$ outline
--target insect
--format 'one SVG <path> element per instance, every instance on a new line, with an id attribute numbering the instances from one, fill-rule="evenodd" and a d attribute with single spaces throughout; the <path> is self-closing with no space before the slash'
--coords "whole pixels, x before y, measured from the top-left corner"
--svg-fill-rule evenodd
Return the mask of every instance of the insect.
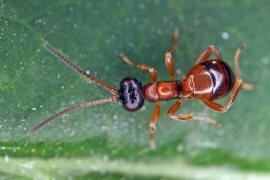
<path id="1" fill-rule="evenodd" d="M 167 51 L 165 54 L 165 64 L 168 70 L 170 78 L 170 81 L 157 82 L 157 73 L 155 69 L 145 64 L 135 64 L 124 55 L 121 52 L 120 56 L 124 62 L 141 70 L 145 70 L 149 72 L 152 82 L 143 86 L 140 81 L 133 77 L 125 77 L 120 83 L 120 89 L 118 90 L 108 85 L 85 72 L 71 62 L 53 48 L 46 43 L 45 47 L 48 51 L 71 68 L 104 88 L 110 91 L 114 96 L 107 98 L 84 103 L 68 108 L 50 117 L 29 131 L 27 135 L 30 135 L 53 120 L 69 112 L 82 108 L 110 102 L 121 102 L 125 110 L 133 112 L 139 109 L 144 105 L 144 101 L 155 102 L 155 108 L 151 118 L 149 127 L 150 135 L 150 145 L 153 149 L 155 146 L 155 126 L 160 114 L 160 102 L 175 99 L 177 100 L 169 109 L 167 113 L 170 118 L 178 120 L 190 120 L 195 119 L 209 122 L 218 126 L 221 125 L 214 120 L 206 117 L 194 116 L 192 114 L 182 115 L 176 115 L 175 113 L 180 107 L 182 99 L 189 99 L 194 98 L 200 100 L 210 108 L 216 111 L 223 112 L 227 111 L 233 103 L 242 85 L 242 81 L 238 65 L 238 58 L 241 51 L 244 47 L 244 43 L 236 51 L 234 58 L 236 76 L 228 64 L 223 61 L 220 52 L 212 45 L 205 49 L 199 56 L 195 64 L 186 75 L 184 80 L 175 80 L 172 53 L 177 50 L 178 36 L 178 31 L 176 28 L 173 34 L 173 44 Z M 225 96 L 231 90 L 231 94 L 225 106 L 219 104 L 213 101 Z M 211 54 L 215 54 L 215 59 L 209 59 Z"/>

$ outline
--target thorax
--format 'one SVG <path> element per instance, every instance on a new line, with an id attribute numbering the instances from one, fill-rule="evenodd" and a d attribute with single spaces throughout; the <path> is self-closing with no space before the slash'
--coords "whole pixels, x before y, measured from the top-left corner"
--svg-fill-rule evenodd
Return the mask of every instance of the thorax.
<path id="1" fill-rule="evenodd" d="M 162 82 L 158 82 L 150 83 L 144 86 L 142 90 L 144 98 L 149 101 L 167 100 L 179 98 L 181 97 L 182 86 L 180 81 L 160 81 Z"/>

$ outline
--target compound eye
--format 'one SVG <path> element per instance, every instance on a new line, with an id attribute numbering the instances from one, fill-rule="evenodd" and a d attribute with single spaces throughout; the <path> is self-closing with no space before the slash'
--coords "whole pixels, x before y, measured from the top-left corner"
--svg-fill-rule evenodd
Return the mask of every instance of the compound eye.
<path id="1" fill-rule="evenodd" d="M 142 94 L 142 86 L 140 82 L 136 79 L 131 77 L 127 77 L 122 80 L 120 84 L 119 97 L 119 98 L 122 103 L 124 108 L 128 111 L 135 111 L 139 109 L 143 106 L 144 102 L 144 98 Z"/>

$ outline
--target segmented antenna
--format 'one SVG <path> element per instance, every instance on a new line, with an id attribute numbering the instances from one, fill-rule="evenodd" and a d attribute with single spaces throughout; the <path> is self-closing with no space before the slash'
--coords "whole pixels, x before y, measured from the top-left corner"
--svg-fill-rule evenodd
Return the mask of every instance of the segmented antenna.
<path id="1" fill-rule="evenodd" d="M 108 90 L 113 94 L 118 94 L 118 90 L 114 88 L 113 88 L 101 81 L 88 74 L 82 70 L 77 66 L 75 65 L 66 58 L 60 53 L 56 50 L 47 44 L 46 43 L 45 47 L 49 52 L 55 56 L 61 61 L 63 62 L 71 68 L 82 75 L 98 84 L 99 85 Z"/>
<path id="2" fill-rule="evenodd" d="M 106 99 L 102 99 L 89 102 L 87 102 L 71 107 L 61 111 L 58 113 L 50 117 L 29 131 L 27 135 L 31 135 L 38 130 L 46 125 L 53 120 L 69 112 L 82 108 L 90 106 L 95 106 L 93 105 L 101 104 L 109 102 L 113 102 L 118 101 L 119 97 L 118 96 L 114 96 Z"/>
<path id="3" fill-rule="evenodd" d="M 28 135 L 32 135 L 35 132 L 49 123 L 53 120 L 65 114 L 78 109 L 90 106 L 95 106 L 93 105 L 101 104 L 109 102 L 114 102 L 119 100 L 119 98 L 118 96 L 114 96 L 109 98 L 97 100 L 89 102 L 87 102 L 71 107 L 61 111 L 58 113 L 54 115 L 53 115 L 32 129 L 28 132 Z M 49 52 L 55 56 L 61 61 L 63 62 L 71 68 L 87 78 L 93 81 L 104 88 L 108 90 L 113 94 L 116 95 L 118 94 L 118 90 L 113 88 L 101 81 L 88 74 L 72 63 L 60 53 L 56 50 L 47 44 L 46 43 L 45 47 Z"/>

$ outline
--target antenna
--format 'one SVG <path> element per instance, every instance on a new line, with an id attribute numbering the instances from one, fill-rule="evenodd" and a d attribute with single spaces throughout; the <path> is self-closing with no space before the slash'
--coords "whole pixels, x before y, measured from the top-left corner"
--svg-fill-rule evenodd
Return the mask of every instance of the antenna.
<path id="1" fill-rule="evenodd" d="M 63 110 L 58 113 L 53 115 L 29 131 L 27 135 L 31 135 L 35 132 L 49 123 L 55 119 L 60 117 L 65 114 L 78 109 L 90 106 L 95 106 L 93 105 L 101 104 L 109 102 L 115 102 L 119 100 L 119 98 L 118 96 L 114 96 L 109 98 L 97 100 L 89 102 L 87 102 L 68 108 Z M 60 53 L 56 50 L 47 44 L 46 43 L 45 47 L 49 52 L 55 56 L 61 61 L 63 62 L 71 68 L 82 75 L 98 84 L 99 85 L 108 90 L 113 94 L 116 95 L 118 94 L 118 90 L 113 88 L 101 81 L 88 74 L 82 70 L 77 66 L 72 63 Z"/>
<path id="2" fill-rule="evenodd" d="M 56 50 L 47 44 L 46 43 L 45 47 L 49 52 L 55 56 L 61 61 L 63 62 L 75 71 L 79 73 L 89 79 L 93 81 L 104 88 L 108 90 L 113 94 L 115 95 L 118 94 L 118 90 L 114 88 L 113 88 L 101 81 L 88 74 L 82 70 L 77 66 L 75 65 L 60 53 Z"/>
<path id="3" fill-rule="evenodd" d="M 119 97 L 118 96 L 114 96 L 106 99 L 102 99 L 89 102 L 87 102 L 71 107 L 61 111 L 58 113 L 53 115 L 29 131 L 27 135 L 31 135 L 38 130 L 46 125 L 53 120 L 65 114 L 78 109 L 90 106 L 95 106 L 93 105 L 101 104 L 109 102 L 113 102 L 118 101 Z"/>

